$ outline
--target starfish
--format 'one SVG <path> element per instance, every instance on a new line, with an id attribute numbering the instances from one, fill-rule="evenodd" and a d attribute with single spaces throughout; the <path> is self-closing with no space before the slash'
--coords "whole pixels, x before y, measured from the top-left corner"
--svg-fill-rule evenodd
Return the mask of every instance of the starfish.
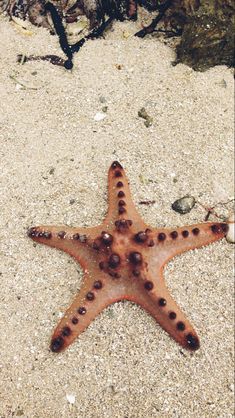
<path id="1" fill-rule="evenodd" d="M 207 245 L 224 237 L 228 229 L 227 223 L 214 223 L 210 222 L 175 228 L 160 228 L 156 229 L 146 225 L 138 213 L 132 200 L 127 178 L 120 162 L 114 161 L 109 169 L 108 178 L 108 188 L 109 206 L 107 214 L 102 224 L 96 227 L 82 228 L 76 228 L 65 226 L 41 226 L 33 227 L 28 230 L 28 236 L 37 242 L 57 248 L 71 255 L 83 267 L 84 275 L 80 291 L 57 326 L 53 334 L 50 347 L 53 352 L 61 352 L 74 341 L 105 307 L 117 301 L 126 300 L 132 301 L 138 304 L 154 317 L 161 327 L 183 347 L 193 350 L 199 349 L 199 339 L 194 329 L 170 294 L 163 276 L 163 271 L 167 262 L 177 255 L 189 250 Z"/>

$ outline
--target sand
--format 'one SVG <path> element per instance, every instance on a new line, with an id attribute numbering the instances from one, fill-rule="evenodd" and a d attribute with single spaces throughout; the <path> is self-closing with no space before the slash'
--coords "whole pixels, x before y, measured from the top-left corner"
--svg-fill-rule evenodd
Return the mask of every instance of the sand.
<path id="1" fill-rule="evenodd" d="M 55 418 L 98 418 L 205 417 L 228 418 L 233 416 L 233 246 L 224 240 L 199 250 L 188 252 L 169 263 L 165 271 L 166 281 L 174 297 L 196 328 L 201 340 L 201 349 L 193 354 L 184 350 L 162 330 L 150 316 L 137 306 L 128 302 L 121 302 L 107 308 L 66 351 L 58 355 L 49 352 L 50 337 L 55 326 L 79 288 L 82 275 L 80 267 L 67 255 L 51 248 L 33 244 L 26 234 L 28 226 L 41 224 L 95 225 L 103 220 L 107 207 L 107 171 L 112 161 L 118 159 L 126 169 L 135 203 L 145 221 L 154 226 L 179 226 L 203 221 L 206 212 L 198 203 L 189 214 L 179 215 L 170 208 L 174 200 L 189 193 L 204 205 L 213 206 L 219 202 L 226 202 L 233 198 L 233 71 L 221 65 L 201 74 L 183 65 L 171 66 L 175 53 L 163 40 L 124 38 L 123 31 L 135 32 L 135 23 L 116 23 L 103 39 L 88 42 L 75 57 L 75 67 L 72 73 L 41 61 L 20 66 L 14 61 L 17 53 L 36 54 L 52 53 L 62 55 L 56 38 L 43 29 L 35 29 L 34 36 L 23 36 L 3 16 L 0 21 L 0 89 L 1 221 L 0 245 L 1 263 L 0 348 L 0 417 Z M 148 129 L 137 113 L 144 106 L 154 123 Z M 227 217 L 232 203 L 218 206 L 218 214 Z M 95 122 L 95 115 L 106 106 L 105 119 Z M 157 200 L 148 207 L 138 204 L 143 200 Z"/>

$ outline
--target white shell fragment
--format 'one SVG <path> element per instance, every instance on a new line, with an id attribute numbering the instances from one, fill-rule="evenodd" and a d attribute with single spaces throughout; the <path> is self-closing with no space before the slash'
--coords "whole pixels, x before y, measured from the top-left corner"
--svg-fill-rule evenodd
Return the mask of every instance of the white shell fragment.
<path id="1" fill-rule="evenodd" d="M 101 112 L 97 112 L 94 117 L 95 122 L 96 121 L 100 121 L 103 120 L 106 116 L 106 114 Z"/>
<path id="2" fill-rule="evenodd" d="M 66 394 L 66 398 L 67 400 L 70 404 L 74 404 L 75 402 L 75 395 L 71 394 Z"/>
<path id="3" fill-rule="evenodd" d="M 235 221 L 234 212 L 233 214 L 229 216 L 228 221 L 228 231 L 226 235 L 226 238 L 229 243 L 235 243 Z"/>

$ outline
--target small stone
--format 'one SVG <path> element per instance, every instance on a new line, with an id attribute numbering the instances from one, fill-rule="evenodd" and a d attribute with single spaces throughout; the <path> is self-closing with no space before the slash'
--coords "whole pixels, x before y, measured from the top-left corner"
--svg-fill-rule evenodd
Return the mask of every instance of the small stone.
<path id="1" fill-rule="evenodd" d="M 69 202 L 71 205 L 75 203 L 75 199 L 73 198 L 72 199 L 71 198 Z"/>
<path id="2" fill-rule="evenodd" d="M 190 212 L 194 206 L 196 202 L 194 197 L 192 196 L 187 195 L 175 201 L 172 205 L 172 209 L 177 212 L 181 214 L 185 214 Z"/>
<path id="3" fill-rule="evenodd" d="M 108 106 L 103 106 L 102 108 L 102 112 L 106 113 L 108 109 Z"/>
<path id="4" fill-rule="evenodd" d="M 146 127 L 148 127 L 152 125 L 153 119 L 151 116 L 149 116 L 145 108 L 144 107 L 142 108 L 138 111 L 138 116 L 146 120 L 145 121 L 144 123 Z"/>
<path id="5" fill-rule="evenodd" d="M 75 399 L 76 399 L 75 395 L 71 394 L 66 394 L 66 398 L 67 400 L 70 404 L 74 404 L 75 403 Z"/>
<path id="6" fill-rule="evenodd" d="M 235 243 L 235 220 L 234 213 L 230 215 L 227 222 L 228 222 L 228 231 L 226 235 L 226 240 L 230 243 Z"/>
<path id="7" fill-rule="evenodd" d="M 106 118 L 106 114 L 102 112 L 97 112 L 94 117 L 94 120 L 98 122 L 99 121 L 104 120 L 102 119 Z"/>

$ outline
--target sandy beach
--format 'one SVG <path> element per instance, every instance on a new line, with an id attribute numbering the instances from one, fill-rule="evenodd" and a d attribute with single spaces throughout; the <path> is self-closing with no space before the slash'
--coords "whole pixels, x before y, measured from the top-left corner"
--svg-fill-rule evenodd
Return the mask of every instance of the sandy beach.
<path id="1" fill-rule="evenodd" d="M 6 18 L 0 17 L 0 150 L 1 160 L 0 276 L 1 280 L 0 329 L 0 417 L 53 418 L 115 418 L 190 417 L 229 418 L 234 416 L 233 349 L 233 246 L 224 239 L 207 247 L 185 253 L 171 261 L 165 270 L 165 278 L 173 296 L 196 329 L 202 346 L 195 354 L 184 350 L 142 309 L 130 302 L 120 302 L 108 307 L 64 353 L 56 354 L 49 351 L 50 339 L 54 328 L 79 289 L 82 276 L 81 267 L 66 254 L 51 248 L 34 244 L 26 235 L 27 227 L 43 224 L 65 224 L 77 226 L 90 226 L 100 224 L 107 210 L 107 171 L 113 160 L 119 160 L 127 172 L 134 202 L 144 221 L 153 226 L 178 226 L 203 222 L 207 212 L 198 202 L 189 214 L 181 215 L 173 211 L 170 204 L 189 193 L 204 206 L 210 207 L 233 200 L 233 71 L 224 66 L 218 66 L 204 73 L 196 72 L 184 65 L 171 66 L 175 58 L 173 49 L 162 40 L 154 38 L 138 39 L 124 34 L 136 32 L 136 23 L 117 22 L 103 39 L 88 42 L 75 57 L 73 72 L 68 71 L 45 62 L 31 62 L 21 66 L 16 63 L 17 54 L 56 54 L 62 56 L 57 38 L 44 29 L 35 28 L 32 36 L 22 35 Z M 217 214 L 226 218 L 233 208 L 232 202 L 216 206 Z M 148 128 L 138 113 L 143 106 L 153 120 Z M 156 201 L 150 205 L 140 205 L 143 200 Z"/>

